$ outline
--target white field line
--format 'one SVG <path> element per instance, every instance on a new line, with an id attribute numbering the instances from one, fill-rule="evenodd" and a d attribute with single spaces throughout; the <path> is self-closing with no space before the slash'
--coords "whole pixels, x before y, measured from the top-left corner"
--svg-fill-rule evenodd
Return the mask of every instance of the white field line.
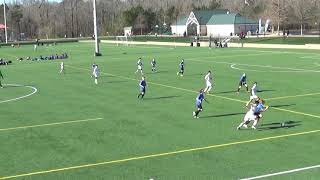
<path id="1" fill-rule="evenodd" d="M 262 72 L 267 72 L 284 73 L 288 72 L 299 73 L 314 72 L 316 72 L 314 73 L 320 72 L 320 71 L 316 71 L 304 70 L 306 71 L 300 70 L 292 70 L 282 71 L 266 70 L 261 70 L 249 69 L 239 68 L 235 66 L 238 64 L 233 64 L 229 66 L 231 67 L 231 68 L 236 70 L 247 71 Z M 272 67 L 266 67 L 269 68 L 274 68 Z"/>
<path id="2" fill-rule="evenodd" d="M 246 64 L 230 62 L 215 61 L 211 61 L 197 60 L 194 58 L 190 58 L 192 59 L 187 59 L 185 60 L 199 62 L 213 63 L 222 64 L 235 65 L 239 65 L 253 67 L 261 67 L 265 68 L 280 69 L 291 70 L 296 72 L 296 71 L 313 72 L 320 72 L 320 71 L 307 69 L 301 69 L 286 67 L 279 67 L 268 65 L 262 65 Z M 208 57 L 202 57 L 202 59 L 206 58 L 210 58 Z"/>
<path id="3" fill-rule="evenodd" d="M 66 124 L 71 124 L 84 122 L 88 122 L 93 121 L 101 120 L 104 118 L 94 118 L 92 119 L 76 120 L 71 121 L 59 122 L 43 124 L 31 125 L 17 127 L 7 128 L 0 129 L 0 132 L 5 131 L 10 131 L 22 129 L 35 128 L 39 127 L 54 126 Z"/>
<path id="4" fill-rule="evenodd" d="M 293 173 L 301 171 L 313 169 L 318 168 L 320 168 L 320 165 L 317 165 L 313 166 L 301 168 L 291 170 L 280 172 L 269 174 L 254 177 L 244 178 L 239 180 L 251 180 L 264 178 L 269 177 L 282 175 L 286 174 Z"/>
<path id="5" fill-rule="evenodd" d="M 33 89 L 33 92 L 29 94 L 15 98 L 6 100 L 0 101 L 0 105 L 2 103 L 5 103 L 19 100 L 25 98 L 26 98 L 33 95 L 38 92 L 37 88 L 36 88 L 32 86 L 27 86 L 16 84 L 3 84 L 6 86 L 12 86 L 21 87 L 25 87 Z"/>

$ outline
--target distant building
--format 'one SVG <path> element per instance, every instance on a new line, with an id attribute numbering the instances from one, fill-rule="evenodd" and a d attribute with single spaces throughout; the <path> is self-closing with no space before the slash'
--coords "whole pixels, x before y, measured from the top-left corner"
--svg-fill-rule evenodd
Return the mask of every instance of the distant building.
<path id="1" fill-rule="evenodd" d="M 131 36 L 132 34 L 132 26 L 128 27 L 124 27 L 124 36 Z"/>
<path id="2" fill-rule="evenodd" d="M 258 22 L 248 18 L 244 17 L 237 13 L 231 13 L 227 10 L 219 9 L 214 10 L 206 10 L 192 11 L 189 16 L 180 18 L 175 22 L 171 25 L 172 34 L 176 34 L 181 36 L 184 35 L 190 35 L 213 36 L 224 36 L 237 35 L 243 33 L 247 34 L 250 30 L 251 33 L 256 32 L 258 26 Z"/>

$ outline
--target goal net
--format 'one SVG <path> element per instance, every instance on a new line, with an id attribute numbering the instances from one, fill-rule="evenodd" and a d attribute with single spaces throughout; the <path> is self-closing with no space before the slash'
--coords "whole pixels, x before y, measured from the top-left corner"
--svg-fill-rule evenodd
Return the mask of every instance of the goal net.
<path id="1" fill-rule="evenodd" d="M 116 36 L 117 46 L 123 45 L 124 46 L 128 46 L 132 44 L 131 41 L 132 43 L 132 38 L 129 36 Z"/>

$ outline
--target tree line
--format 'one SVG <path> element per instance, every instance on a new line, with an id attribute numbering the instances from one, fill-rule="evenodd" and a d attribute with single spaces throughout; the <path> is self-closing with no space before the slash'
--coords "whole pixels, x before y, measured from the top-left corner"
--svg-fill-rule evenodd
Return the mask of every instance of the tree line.
<path id="1" fill-rule="evenodd" d="M 187 15 L 193 10 L 227 9 L 233 12 L 237 12 L 245 16 L 255 19 L 262 18 L 264 21 L 270 18 L 274 31 L 279 31 L 285 29 L 299 29 L 299 30 L 320 28 L 320 0 L 217 0 L 179 0 L 97 0 L 97 9 L 99 29 L 100 35 L 119 35 L 123 33 L 123 27 L 128 26 L 132 26 L 136 29 L 141 29 L 143 34 L 161 29 L 165 32 L 170 30 L 170 24 L 174 23 L 179 17 Z M 0 23 L 3 23 L 3 8 L 7 9 L 7 24 L 11 31 L 18 36 L 16 37 L 21 39 L 21 33 L 28 38 L 47 38 L 78 37 L 85 37 L 92 36 L 93 32 L 93 9 L 91 0 L 63 0 L 60 2 L 55 2 L 47 0 L 17 0 L 0 6 Z"/>

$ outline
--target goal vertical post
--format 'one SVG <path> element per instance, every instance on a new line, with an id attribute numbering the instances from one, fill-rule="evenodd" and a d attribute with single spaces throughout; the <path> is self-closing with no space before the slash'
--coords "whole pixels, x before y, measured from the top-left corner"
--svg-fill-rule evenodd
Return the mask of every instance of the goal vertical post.
<path id="1" fill-rule="evenodd" d="M 96 0 L 93 0 L 93 12 L 94 24 L 94 28 L 95 44 L 95 56 L 101 56 L 102 54 L 100 52 L 99 44 L 98 33 L 97 18 Z"/>

